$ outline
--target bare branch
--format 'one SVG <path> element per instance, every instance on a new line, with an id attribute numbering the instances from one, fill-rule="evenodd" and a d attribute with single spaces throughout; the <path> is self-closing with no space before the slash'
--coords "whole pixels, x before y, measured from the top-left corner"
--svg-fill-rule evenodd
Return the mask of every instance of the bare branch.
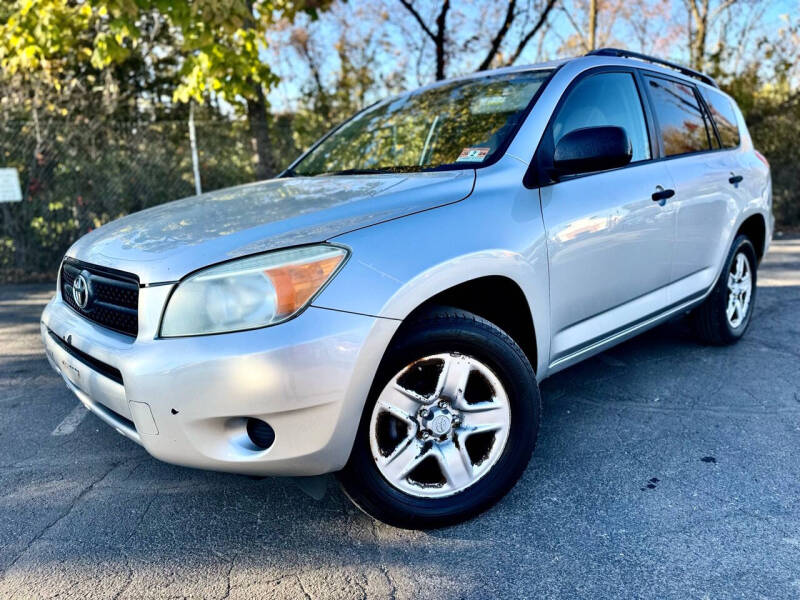
<path id="1" fill-rule="evenodd" d="M 444 0 L 436 20 L 436 30 L 435 32 L 429 27 L 425 23 L 422 17 L 412 4 L 410 0 L 400 0 L 401 3 L 414 18 L 420 26 L 424 33 L 433 41 L 435 49 L 436 65 L 436 80 L 441 80 L 445 78 L 446 48 L 446 17 L 450 7 L 450 0 Z"/>
<path id="2" fill-rule="evenodd" d="M 446 58 L 445 54 L 446 24 L 446 16 L 450 6 L 450 0 L 444 0 L 439 14 L 436 19 L 437 31 L 434 40 L 436 52 L 436 80 L 443 80 L 445 77 L 445 62 Z"/>
<path id="3" fill-rule="evenodd" d="M 432 30 L 427 26 L 419 13 L 414 7 L 409 0 L 400 0 L 401 3 L 407 10 L 415 19 L 427 36 L 428 35 L 434 42 L 436 37 Z"/>
<path id="4" fill-rule="evenodd" d="M 500 46 L 506 35 L 515 17 L 516 0 L 509 0 L 505 18 L 500 28 L 492 40 L 488 51 L 485 57 L 476 70 L 478 71 L 486 70 L 490 66 L 492 61 L 496 56 Z"/>
<path id="5" fill-rule="evenodd" d="M 534 25 L 520 41 L 515 51 L 507 62 L 509 65 L 514 63 L 522 53 L 529 42 L 539 31 L 545 24 L 550 13 L 558 0 L 548 0 L 537 21 Z"/>
<path id="6" fill-rule="evenodd" d="M 711 14 L 708 18 L 709 23 L 713 22 L 719 15 L 735 4 L 739 0 L 726 0 L 719 5 Z"/>
<path id="7" fill-rule="evenodd" d="M 732 71 L 735 75 L 739 75 L 739 66 L 750 43 L 750 36 L 754 28 L 761 20 L 766 9 L 765 5 L 754 5 L 746 22 L 745 27 L 740 36 L 740 42 L 737 48 L 733 65 Z"/>

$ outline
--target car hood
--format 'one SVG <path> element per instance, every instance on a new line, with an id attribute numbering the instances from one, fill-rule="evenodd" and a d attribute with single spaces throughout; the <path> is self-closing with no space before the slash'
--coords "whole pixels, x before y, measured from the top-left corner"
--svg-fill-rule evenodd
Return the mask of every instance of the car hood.
<path id="1" fill-rule="evenodd" d="M 160 205 L 125 217 L 101 227 L 78 240 L 66 254 L 79 260 L 137 274 L 142 284 L 174 281 L 204 266 L 237 257 L 290 246 L 324 241 L 343 233 L 391 219 L 461 200 L 471 193 L 475 176 L 474 170 L 405 174 L 299 177 L 275 179 L 221 190 Z"/>

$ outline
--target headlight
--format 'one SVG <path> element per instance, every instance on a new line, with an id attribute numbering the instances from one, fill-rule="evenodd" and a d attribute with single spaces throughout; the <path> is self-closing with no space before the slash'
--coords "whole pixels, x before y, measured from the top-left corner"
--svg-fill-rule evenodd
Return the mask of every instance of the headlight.
<path id="1" fill-rule="evenodd" d="M 161 327 L 161 337 L 172 337 L 208 334 L 257 328 L 278 323 L 291 317 L 305 307 L 335 272 L 347 255 L 347 251 L 336 246 L 318 245 L 268 253 L 226 263 L 200 271 L 180 283 L 169 299 Z"/>

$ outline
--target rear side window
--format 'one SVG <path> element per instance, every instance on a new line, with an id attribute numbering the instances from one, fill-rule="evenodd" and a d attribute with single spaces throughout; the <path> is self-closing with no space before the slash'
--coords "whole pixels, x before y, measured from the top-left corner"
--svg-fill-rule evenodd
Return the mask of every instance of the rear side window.
<path id="1" fill-rule="evenodd" d="M 711 150 L 711 140 L 706 120 L 692 86 L 674 81 L 655 77 L 645 76 L 653 105 L 666 157 Z"/>
<path id="2" fill-rule="evenodd" d="M 712 117 L 718 131 L 721 143 L 723 148 L 734 148 L 739 146 L 740 142 L 740 134 L 735 110 L 731 100 L 723 94 L 711 89 L 701 88 L 701 92 L 711 112 Z"/>
<path id="3" fill-rule="evenodd" d="M 574 130 L 587 127 L 616 126 L 624 128 L 632 145 L 633 154 L 632 163 L 651 158 L 649 142 L 642 105 L 633 76 L 629 73 L 601 73 L 587 77 L 576 84 L 560 109 L 552 124 L 553 148 L 564 135 Z"/>

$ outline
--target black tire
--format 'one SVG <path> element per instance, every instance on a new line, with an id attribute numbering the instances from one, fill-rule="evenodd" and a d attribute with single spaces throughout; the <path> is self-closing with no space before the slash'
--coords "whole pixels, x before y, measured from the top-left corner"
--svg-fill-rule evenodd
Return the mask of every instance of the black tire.
<path id="1" fill-rule="evenodd" d="M 727 257 L 719 278 L 710 294 L 698 308 L 692 313 L 695 329 L 699 338 L 705 343 L 713 345 L 726 345 L 735 343 L 744 335 L 750 323 L 756 299 L 757 267 L 756 253 L 753 244 L 746 235 L 738 235 L 734 241 Z M 745 316 L 736 327 L 732 326 L 727 317 L 726 312 L 728 301 L 728 277 L 736 258 L 740 253 L 744 255 L 749 264 L 752 281 L 752 289 L 749 303 Z"/>
<path id="2" fill-rule="evenodd" d="M 539 426 L 541 403 L 534 371 L 521 349 L 506 333 L 490 322 L 471 313 L 451 308 L 440 308 L 404 324 L 383 359 L 369 394 L 349 462 L 337 476 L 347 496 L 368 515 L 394 526 L 411 529 L 437 528 L 464 521 L 491 507 L 513 487 L 526 468 L 535 446 Z M 419 359 L 433 354 L 454 352 L 475 358 L 490 368 L 503 385 L 509 400 L 511 417 L 507 442 L 496 463 L 479 479 L 469 487 L 454 495 L 440 498 L 422 498 L 403 492 L 388 482 L 380 472 L 371 453 L 369 437 L 371 413 L 378 397 L 389 380 L 408 365 Z"/>

